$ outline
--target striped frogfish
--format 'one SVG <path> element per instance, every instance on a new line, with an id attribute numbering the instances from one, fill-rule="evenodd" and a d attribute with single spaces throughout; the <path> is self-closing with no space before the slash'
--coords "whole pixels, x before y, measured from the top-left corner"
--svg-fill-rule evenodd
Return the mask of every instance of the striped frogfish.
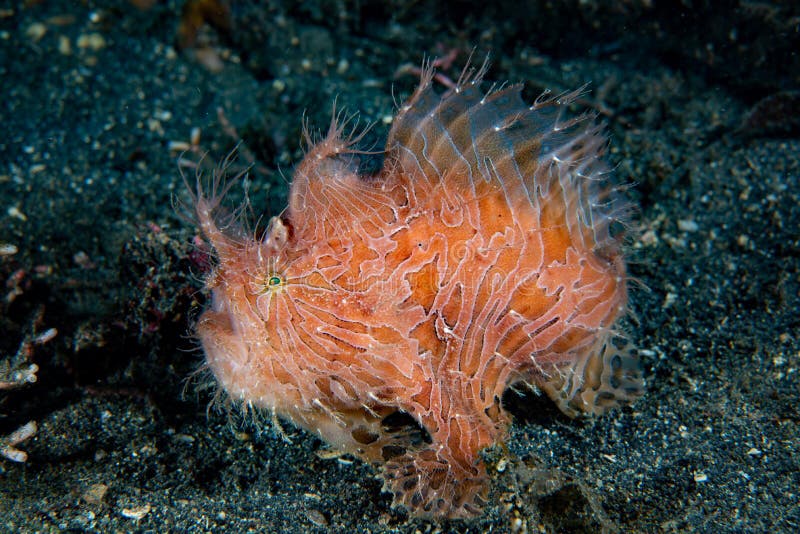
<path id="1" fill-rule="evenodd" d="M 619 324 L 628 307 L 627 279 L 621 236 L 629 206 L 608 179 L 603 128 L 588 115 L 570 116 L 568 108 L 580 92 L 541 96 L 529 105 L 522 100 L 520 84 L 481 89 L 485 69 L 467 69 L 452 89 L 438 92 L 429 66 L 423 69 L 419 86 L 396 113 L 386 142 L 382 169 L 367 176 L 359 171 L 358 137 L 336 113 L 327 134 L 312 142 L 293 174 L 287 207 L 258 233 L 222 207 L 225 178 L 201 179 L 192 193 L 198 226 L 214 251 L 215 266 L 206 283 L 211 301 L 195 325 L 208 369 L 232 403 L 262 410 L 316 434 L 339 453 L 352 455 L 376 466 L 393 501 L 415 518 L 459 518 L 479 515 L 488 501 L 489 477 L 480 452 L 504 441 L 511 422 L 502 400 L 507 388 L 524 384 L 549 396 L 567 416 L 601 414 L 642 395 L 643 381 L 637 351 Z"/>

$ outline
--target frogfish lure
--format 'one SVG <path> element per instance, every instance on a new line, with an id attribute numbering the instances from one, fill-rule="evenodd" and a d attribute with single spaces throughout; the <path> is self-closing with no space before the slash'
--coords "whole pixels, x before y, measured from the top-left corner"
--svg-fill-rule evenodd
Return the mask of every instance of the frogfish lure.
<path id="1" fill-rule="evenodd" d="M 214 251 L 216 265 L 207 282 L 211 302 L 196 324 L 208 368 L 232 402 L 264 410 L 318 435 L 336 450 L 362 459 L 378 467 L 395 505 L 404 507 L 412 517 L 457 518 L 479 515 L 488 500 L 489 479 L 480 452 L 505 440 L 511 420 L 500 399 L 508 387 L 525 383 L 549 396 L 567 416 L 600 414 L 642 396 L 643 380 L 636 350 L 617 324 L 627 309 L 627 275 L 616 224 L 624 221 L 628 206 L 606 178 L 608 167 L 600 159 L 606 143 L 601 127 L 586 116 L 568 117 L 567 107 L 579 94 L 542 95 L 531 105 L 523 103 L 519 84 L 483 91 L 480 86 L 486 68 L 465 70 L 455 87 L 440 94 L 434 89 L 432 68 L 423 68 L 419 86 L 396 113 L 385 147 L 383 169 L 368 177 L 358 173 L 357 138 L 345 135 L 346 122 L 334 118 L 326 137 L 310 145 L 293 176 L 287 208 L 259 236 L 246 230 L 220 206 L 225 191 L 218 172 L 209 186 L 200 179 L 192 197 L 199 227 Z"/>

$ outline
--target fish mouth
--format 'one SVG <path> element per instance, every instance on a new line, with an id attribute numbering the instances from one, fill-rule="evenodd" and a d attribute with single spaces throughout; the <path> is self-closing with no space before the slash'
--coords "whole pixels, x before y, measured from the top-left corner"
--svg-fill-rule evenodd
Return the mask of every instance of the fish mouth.
<path id="1" fill-rule="evenodd" d="M 200 340 L 206 356 L 206 363 L 222 387 L 233 399 L 242 399 L 247 397 L 249 393 L 247 370 L 250 363 L 247 349 L 240 334 L 241 328 L 237 328 L 237 322 L 231 310 L 227 299 L 221 297 L 214 290 L 211 305 L 201 316 L 196 327 L 196 335 Z"/>

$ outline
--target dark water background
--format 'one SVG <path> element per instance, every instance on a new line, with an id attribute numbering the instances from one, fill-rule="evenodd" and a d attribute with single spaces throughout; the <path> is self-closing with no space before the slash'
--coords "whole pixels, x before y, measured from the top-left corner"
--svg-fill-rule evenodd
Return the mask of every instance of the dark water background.
<path id="1" fill-rule="evenodd" d="M 213 1 L 27 1 L 0 6 L 0 383 L 35 362 L 38 381 L 21 389 L 0 389 L 0 437 L 33 420 L 39 431 L 16 447 L 29 455 L 26 464 L 0 459 L 0 531 L 174 531 L 528 532 L 796 532 L 800 526 L 800 385 L 800 91 L 800 7 L 794 2 L 591 2 L 396 2 L 358 1 L 279 2 Z M 291 445 L 256 417 L 233 417 L 205 409 L 213 393 L 183 385 L 202 359 L 188 333 L 205 300 L 199 289 L 207 258 L 191 244 L 196 233 L 174 202 L 187 200 L 177 161 L 180 156 L 201 166 L 220 160 L 243 138 L 242 153 L 255 163 L 247 183 L 255 213 L 277 213 L 285 204 L 286 177 L 302 155 L 301 119 L 325 129 L 333 102 L 376 124 L 366 142 L 381 145 L 395 104 L 414 88 L 416 76 L 397 73 L 431 55 L 454 59 L 441 72 L 455 78 L 473 50 L 475 58 L 492 57 L 487 80 L 524 81 L 527 97 L 592 84 L 579 107 L 592 108 L 607 125 L 616 180 L 636 183 L 638 238 L 629 245 L 630 272 L 639 282 L 632 291 L 632 334 L 643 350 L 648 392 L 638 404 L 596 421 L 571 421 L 557 413 L 546 399 L 510 394 L 506 402 L 517 417 L 507 448 L 486 452 L 494 482 L 491 504 L 483 517 L 470 522 L 414 523 L 394 509 L 367 465 L 320 458 L 321 441 L 290 428 Z"/>

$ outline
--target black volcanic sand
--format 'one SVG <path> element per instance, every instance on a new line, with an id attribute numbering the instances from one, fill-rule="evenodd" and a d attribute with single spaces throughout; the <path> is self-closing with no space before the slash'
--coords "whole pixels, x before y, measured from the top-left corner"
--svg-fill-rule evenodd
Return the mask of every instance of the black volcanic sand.
<path id="1" fill-rule="evenodd" d="M 51 342 L 33 345 L 31 358 L 39 367 L 37 384 L 0 394 L 0 437 L 35 419 L 39 432 L 18 446 L 30 456 L 25 464 L 0 459 L 0 531 L 20 531 L 513 532 L 759 532 L 795 532 L 800 526 L 800 386 L 800 252 L 799 9 L 778 3 L 692 3 L 692 8 L 658 2 L 597 3 L 509 2 L 496 8 L 462 0 L 444 9 L 433 2 L 308 2 L 300 6 L 236 1 L 225 22 L 189 35 L 190 50 L 176 46 L 182 2 L 64 2 L 21 2 L 0 9 L 0 241 L 1 245 L 0 361 L 9 362 L 23 340 L 53 327 L 59 332 Z M 490 80 L 524 81 L 530 100 L 547 87 L 557 92 L 592 82 L 575 111 L 591 106 L 608 125 L 615 180 L 637 184 L 628 195 L 640 205 L 629 253 L 633 282 L 630 329 L 643 351 L 648 393 L 638 404 L 594 421 L 570 421 L 534 392 L 508 394 L 505 402 L 516 418 L 507 446 L 485 452 L 493 482 L 491 504 L 482 518 L 438 524 L 410 521 L 402 511 L 392 510 L 373 469 L 357 461 L 325 458 L 322 442 L 287 426 L 288 444 L 264 417 L 206 409 L 214 394 L 203 379 L 186 380 L 202 361 L 189 332 L 206 299 L 200 290 L 208 258 L 191 244 L 196 232 L 181 215 L 180 203 L 188 200 L 176 161 L 198 127 L 199 143 L 183 157 L 205 168 L 231 152 L 240 136 L 255 163 L 246 182 L 256 215 L 274 214 L 283 207 L 292 166 L 302 157 L 301 119 L 326 129 L 333 101 L 375 125 L 364 143 L 381 145 L 397 99 L 407 96 L 417 79 L 394 73 L 402 64 L 419 65 L 423 56 L 459 54 L 443 74 L 455 78 L 473 47 L 479 60 L 491 51 Z M 381 164 L 374 157 L 363 162 L 366 171 Z"/>

